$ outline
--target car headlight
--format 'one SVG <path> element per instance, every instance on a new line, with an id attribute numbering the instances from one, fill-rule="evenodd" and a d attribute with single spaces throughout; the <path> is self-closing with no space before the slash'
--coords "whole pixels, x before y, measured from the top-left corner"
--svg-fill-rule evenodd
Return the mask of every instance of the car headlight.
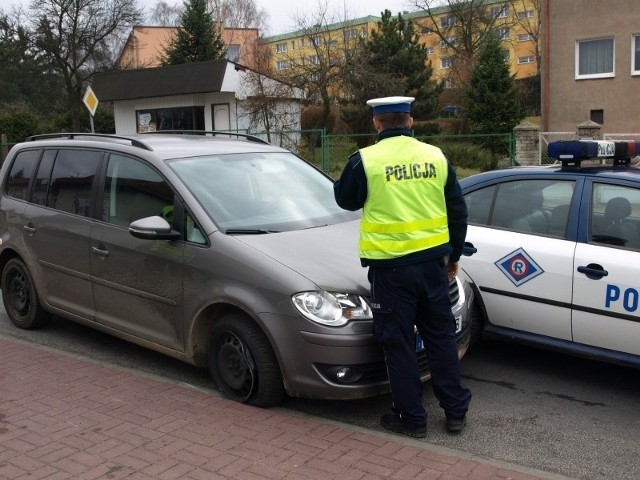
<path id="1" fill-rule="evenodd" d="M 307 318 L 317 323 L 330 326 L 341 326 L 346 324 L 350 320 L 372 319 L 372 315 L 371 310 L 364 298 L 358 295 L 321 291 L 311 291 L 309 292 L 301 292 L 293 295 L 292 300 L 296 308 Z"/>

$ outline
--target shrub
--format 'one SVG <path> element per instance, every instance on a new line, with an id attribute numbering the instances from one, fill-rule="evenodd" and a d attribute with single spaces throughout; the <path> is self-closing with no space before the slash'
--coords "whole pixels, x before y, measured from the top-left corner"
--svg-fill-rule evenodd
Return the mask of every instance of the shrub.
<path id="1" fill-rule="evenodd" d="M 476 169 L 482 171 L 487 171 L 496 169 L 498 165 L 498 157 L 488 149 L 469 143 L 444 143 L 438 145 L 443 151 L 449 161 L 453 166 L 468 169 Z"/>
<path id="2" fill-rule="evenodd" d="M 32 112 L 22 110 L 24 111 L 13 111 L 0 114 L 0 133 L 6 134 L 9 143 L 15 143 L 22 142 L 27 137 L 38 133 L 38 119 Z"/>
<path id="3" fill-rule="evenodd" d="M 421 136 L 433 136 L 437 135 L 441 133 L 441 128 L 439 124 L 430 122 L 415 122 L 412 128 L 416 137 Z"/>

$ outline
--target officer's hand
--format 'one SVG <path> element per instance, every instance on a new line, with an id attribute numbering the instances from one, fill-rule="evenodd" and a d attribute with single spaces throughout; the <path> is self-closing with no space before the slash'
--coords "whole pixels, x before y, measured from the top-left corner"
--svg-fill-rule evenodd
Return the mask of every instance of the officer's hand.
<path id="1" fill-rule="evenodd" d="M 457 276 L 458 270 L 458 262 L 448 262 L 446 266 L 447 271 L 448 279 L 450 282 Z"/>

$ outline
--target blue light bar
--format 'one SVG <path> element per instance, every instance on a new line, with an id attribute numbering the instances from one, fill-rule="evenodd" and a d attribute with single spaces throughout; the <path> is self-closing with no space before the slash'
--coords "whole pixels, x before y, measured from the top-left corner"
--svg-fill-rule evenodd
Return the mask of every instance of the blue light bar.
<path id="1" fill-rule="evenodd" d="M 548 143 L 548 154 L 550 158 L 556 159 L 562 162 L 578 162 L 582 160 L 597 159 L 611 159 L 616 160 L 629 159 L 636 156 L 640 151 L 640 147 L 636 141 L 577 140 L 572 140 L 568 141 L 557 141 Z"/>

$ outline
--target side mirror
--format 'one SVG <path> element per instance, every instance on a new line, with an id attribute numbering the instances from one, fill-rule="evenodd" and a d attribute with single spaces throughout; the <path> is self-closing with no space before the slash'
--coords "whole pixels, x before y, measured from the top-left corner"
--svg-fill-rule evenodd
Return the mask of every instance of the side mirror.
<path id="1" fill-rule="evenodd" d="M 129 226 L 129 231 L 131 235 L 137 238 L 149 240 L 176 240 L 181 237 L 180 233 L 172 229 L 168 222 L 163 218 L 159 216 L 151 216 L 134 221 Z"/>

